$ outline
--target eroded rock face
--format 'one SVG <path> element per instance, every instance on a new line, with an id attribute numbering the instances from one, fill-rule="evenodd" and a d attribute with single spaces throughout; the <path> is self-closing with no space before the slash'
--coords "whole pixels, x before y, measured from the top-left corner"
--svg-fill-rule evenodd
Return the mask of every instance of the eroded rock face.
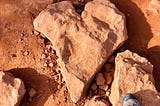
<path id="1" fill-rule="evenodd" d="M 0 71 L 0 106 L 18 106 L 20 102 L 20 101 L 24 95 L 26 90 L 25 89 L 24 85 L 22 81 L 23 80 L 17 79 L 19 78 L 14 78 L 12 74 L 6 72 Z"/>
<path id="2" fill-rule="evenodd" d="M 113 4 L 106 0 L 95 0 L 86 4 L 85 8 L 81 16 L 76 12 L 71 3 L 72 2 L 66 1 L 60 2 L 55 4 L 49 5 L 47 9 L 42 11 L 39 15 L 34 21 L 34 28 L 38 31 L 44 34 L 52 43 L 56 51 L 59 58 L 58 62 L 61 67 L 63 76 L 67 85 L 72 101 L 76 103 L 79 99 L 85 95 L 89 85 L 93 78 L 96 73 L 100 70 L 102 66 L 115 49 L 117 49 L 127 38 L 125 23 L 125 18 L 123 14 L 117 10 L 117 9 Z"/>
<path id="3" fill-rule="evenodd" d="M 125 51 L 121 53 L 118 53 L 116 59 L 115 57 L 115 62 L 116 66 L 115 69 L 114 78 L 111 89 L 111 93 L 109 98 L 113 106 L 121 106 L 121 104 L 122 98 L 125 94 L 130 93 L 134 94 L 138 99 L 141 105 L 142 106 L 158 106 L 156 105 L 160 104 L 160 97 L 154 85 L 154 79 L 152 74 L 153 70 L 153 66 L 146 58 L 142 57 L 141 57 L 135 53 L 133 53 L 128 50 Z"/>

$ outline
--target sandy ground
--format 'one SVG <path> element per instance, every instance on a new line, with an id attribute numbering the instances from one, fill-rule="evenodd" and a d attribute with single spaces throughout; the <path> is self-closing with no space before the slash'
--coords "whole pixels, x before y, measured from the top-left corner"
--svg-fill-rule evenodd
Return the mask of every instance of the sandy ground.
<path id="1" fill-rule="evenodd" d="M 24 82 L 27 90 L 27 92 L 20 105 L 23 106 L 54 106 L 58 105 L 63 106 L 73 106 L 68 94 L 65 83 L 62 81 L 58 82 L 57 77 L 62 75 L 55 69 L 57 68 L 55 51 L 50 48 L 48 50 L 48 45 L 51 46 L 50 42 L 46 39 L 40 36 L 39 33 L 35 32 L 34 33 L 33 24 L 32 25 L 34 19 L 39 13 L 42 10 L 49 4 L 59 1 L 47 0 L 1 0 L 0 5 L 0 70 L 10 71 L 12 73 L 17 77 L 21 78 Z M 156 87 L 160 92 L 160 29 L 160 14 L 156 14 L 148 10 L 149 0 L 111 0 L 119 9 L 119 10 L 125 14 L 129 39 L 126 42 L 117 52 L 128 49 L 141 55 L 149 59 L 154 66 L 154 75 Z M 31 88 L 35 89 L 36 93 L 32 98 L 28 95 Z M 46 54 L 46 58 L 43 58 L 42 54 Z M 49 63 L 53 63 L 50 66 Z M 78 7 L 82 7 L 81 5 Z"/>

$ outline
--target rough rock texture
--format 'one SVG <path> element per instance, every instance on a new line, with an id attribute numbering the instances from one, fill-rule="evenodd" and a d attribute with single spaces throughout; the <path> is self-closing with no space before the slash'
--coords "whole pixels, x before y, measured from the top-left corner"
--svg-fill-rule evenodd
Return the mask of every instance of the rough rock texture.
<path id="1" fill-rule="evenodd" d="M 121 53 L 118 53 L 116 58 L 115 61 L 116 66 L 115 71 L 114 78 L 111 89 L 111 94 L 109 98 L 113 106 L 121 106 L 121 101 L 123 96 L 127 93 L 132 93 L 137 97 L 140 102 L 141 106 L 158 106 L 160 103 L 160 97 L 154 85 L 154 81 L 152 73 L 153 71 L 153 66 L 146 58 L 142 57 L 141 57 L 135 53 L 133 53 L 128 50 L 125 51 Z"/>
<path id="2" fill-rule="evenodd" d="M 105 81 L 105 80 L 102 73 L 97 73 L 96 78 L 96 84 L 99 85 L 104 85 Z"/>
<path id="3" fill-rule="evenodd" d="M 103 100 L 105 99 L 101 100 L 100 101 L 99 97 L 95 96 L 90 100 L 86 101 L 86 102 L 84 106 L 109 106 L 111 105 L 107 102 L 109 101 Z"/>
<path id="4" fill-rule="evenodd" d="M 25 93 L 25 88 L 23 83 L 20 79 L 16 78 L 14 78 L 12 74 L 6 72 L 0 71 L 0 106 L 19 106 L 17 105 L 21 102 L 20 101 L 24 95 Z"/>
<path id="5" fill-rule="evenodd" d="M 38 31 L 44 34 L 52 43 L 54 47 L 59 58 L 58 62 L 62 69 L 62 73 L 64 77 L 66 83 L 72 100 L 76 102 L 82 97 L 86 94 L 87 89 L 95 74 L 100 70 L 102 66 L 110 55 L 112 54 L 114 50 L 118 48 L 127 38 L 125 23 L 125 18 L 123 14 L 117 10 L 113 4 L 106 0 L 95 0 L 86 4 L 85 8 L 81 16 L 75 11 L 70 1 L 65 1 L 61 2 L 51 5 L 49 5 L 47 9 L 42 11 L 39 15 L 34 21 L 34 28 Z"/>
<path id="6" fill-rule="evenodd" d="M 149 5 L 148 10 L 155 14 L 159 14 L 160 12 L 160 0 L 150 0 L 150 1 Z"/>

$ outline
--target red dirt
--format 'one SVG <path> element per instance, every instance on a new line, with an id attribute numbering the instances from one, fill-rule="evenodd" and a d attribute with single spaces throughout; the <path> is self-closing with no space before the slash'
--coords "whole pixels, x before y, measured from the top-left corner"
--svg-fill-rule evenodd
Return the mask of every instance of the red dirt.
<path id="1" fill-rule="evenodd" d="M 49 4 L 53 3 L 53 0 L 1 0 L 0 5 L 0 70 L 10 71 L 12 73 L 17 77 L 21 78 L 24 82 L 27 90 L 27 92 L 21 103 L 22 106 L 54 106 L 58 105 L 63 106 L 72 106 L 73 104 L 70 99 L 66 89 L 65 83 L 62 83 L 62 87 L 60 90 L 58 87 L 59 83 L 55 80 L 55 76 L 59 74 L 59 73 L 55 71 L 56 67 L 56 58 L 55 54 L 48 50 L 49 56 L 54 56 L 49 60 L 41 59 L 41 55 L 45 52 L 47 43 L 50 42 L 40 36 L 33 33 L 34 29 L 32 24 L 34 19 L 39 13 L 42 10 Z M 141 55 L 146 57 L 154 66 L 154 76 L 157 90 L 160 90 L 160 58 L 160 36 L 156 35 L 160 32 L 160 14 L 156 15 L 147 10 L 148 6 L 149 0 L 111 0 L 119 9 L 119 10 L 125 14 L 129 39 L 126 42 L 118 51 L 128 49 Z M 29 97 L 28 92 L 30 88 L 34 88 L 37 92 L 35 96 L 31 100 Z M 54 65 L 54 67 L 44 67 L 45 61 L 51 61 Z"/>

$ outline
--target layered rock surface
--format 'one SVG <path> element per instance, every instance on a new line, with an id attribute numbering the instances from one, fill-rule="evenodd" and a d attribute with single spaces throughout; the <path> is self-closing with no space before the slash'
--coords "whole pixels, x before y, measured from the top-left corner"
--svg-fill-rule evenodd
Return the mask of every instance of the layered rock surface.
<path id="1" fill-rule="evenodd" d="M 72 5 L 70 1 L 65 1 L 50 5 L 46 9 L 42 11 L 34 21 L 34 28 L 38 31 L 44 34 L 52 43 L 54 47 L 59 58 L 58 62 L 61 67 L 61 71 L 67 85 L 72 101 L 76 103 L 79 99 L 85 95 L 89 85 L 93 78 L 96 73 L 100 70 L 102 66 L 115 49 L 117 49 L 127 38 L 125 23 L 125 19 L 124 15 L 120 12 L 118 10 L 114 5 L 107 0 L 95 0 L 86 4 L 85 8 L 81 16 L 77 13 Z"/>
<path id="2" fill-rule="evenodd" d="M 142 57 L 135 53 L 133 53 L 128 50 L 125 51 L 121 53 L 118 53 L 116 59 L 115 57 L 115 62 L 116 66 L 115 69 L 114 78 L 111 89 L 111 93 L 109 98 L 113 106 L 121 106 L 121 104 L 122 98 L 125 94 L 130 93 L 134 94 L 138 99 L 141 105 L 142 106 L 158 106 L 160 103 L 160 98 L 159 94 L 156 90 L 156 89 L 154 85 L 154 79 L 152 74 L 153 72 L 153 66 L 146 58 Z"/>
<path id="3" fill-rule="evenodd" d="M 26 90 L 25 89 L 23 82 L 23 81 L 17 78 L 13 77 L 14 76 L 10 73 L 5 72 L 1 71 L 0 72 L 0 106 L 18 106 L 20 102 L 20 101 L 24 95 Z"/>

